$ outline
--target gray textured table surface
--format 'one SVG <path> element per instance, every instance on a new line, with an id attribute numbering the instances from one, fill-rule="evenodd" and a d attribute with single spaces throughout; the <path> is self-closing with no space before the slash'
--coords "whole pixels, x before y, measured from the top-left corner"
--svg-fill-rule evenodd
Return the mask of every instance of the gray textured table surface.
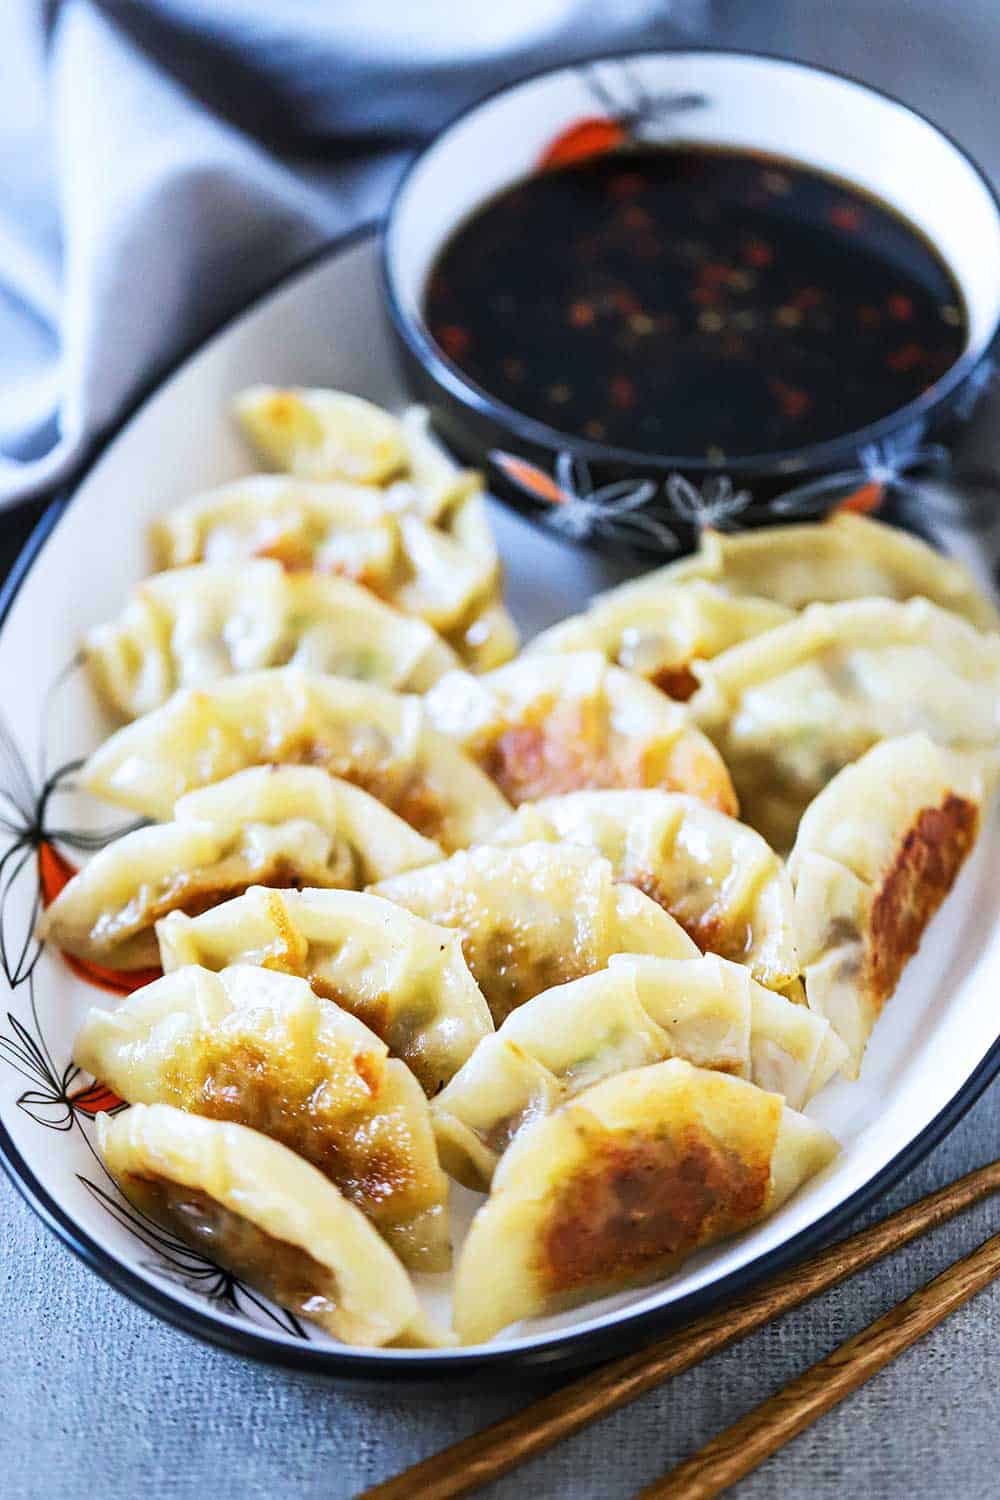
<path id="1" fill-rule="evenodd" d="M 530 1393 L 520 1382 L 508 1391 L 362 1395 L 318 1379 L 258 1367 L 199 1344 L 155 1320 L 98 1281 L 50 1236 L 5 1180 L 0 1180 L 0 1494 L 7 1500 L 37 1500 L 71 1488 L 95 1495 L 183 1500 L 193 1496 L 337 1500 L 515 1409 Z M 874 1497 L 993 1497 L 1000 1491 L 1000 1387 L 993 1368 L 1000 1327 L 1000 1287 L 988 1290 L 760 1470 L 738 1492 L 831 1500 L 854 1491 Z M 874 1271 L 777 1323 L 494 1487 L 491 1497 L 612 1497 L 629 1495 L 996 1229 L 997 1207 L 987 1204 Z M 797 0 L 761 7 L 734 0 L 715 40 L 760 46 L 845 68 L 914 102 L 955 133 L 1000 180 L 1000 136 L 995 105 L 1000 23 L 996 0 L 846 0 Z M 885 1212 L 1000 1154 L 1000 1083 L 877 1211 Z"/>

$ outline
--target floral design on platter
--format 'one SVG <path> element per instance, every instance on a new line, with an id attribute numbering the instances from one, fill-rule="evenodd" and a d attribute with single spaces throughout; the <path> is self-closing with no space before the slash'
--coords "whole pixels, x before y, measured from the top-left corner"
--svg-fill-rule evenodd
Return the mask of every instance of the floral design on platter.
<path id="1" fill-rule="evenodd" d="M 15 1102 L 37 1124 L 59 1131 L 71 1131 L 78 1112 L 89 1120 L 101 1112 L 116 1113 L 125 1107 L 124 1101 L 98 1082 L 77 1084 L 82 1072 L 72 1061 L 59 1068 L 45 1043 L 38 1018 L 33 976 L 28 977 L 32 1023 L 30 1027 L 9 1010 L 6 1017 L 11 1036 L 0 1032 L 0 1057 L 25 1079 L 36 1086 L 22 1092 Z"/>
<path id="2" fill-rule="evenodd" d="M 92 853 L 135 826 L 136 822 L 92 831 L 68 827 L 52 819 L 52 804 L 59 795 L 73 791 L 73 778 L 83 761 L 76 759 L 47 774 L 43 757 L 38 777 L 34 779 L 11 731 L 0 716 L 0 969 L 8 982 L 10 1007 L 0 1028 L 0 1064 L 27 1084 L 13 1101 L 34 1126 L 80 1139 L 92 1158 L 98 1179 L 79 1171 L 75 1176 L 98 1205 L 145 1247 L 141 1268 L 203 1297 L 221 1315 L 269 1323 L 291 1337 L 308 1341 L 309 1331 L 294 1315 L 268 1302 L 232 1274 L 148 1217 L 123 1197 L 105 1167 L 91 1136 L 96 1116 L 121 1112 L 129 1106 L 99 1081 L 89 1079 L 71 1059 L 69 1037 L 51 1047 L 39 1012 L 37 982 L 46 948 L 34 933 L 40 911 L 77 869 L 64 851 Z M 58 955 L 49 955 L 54 963 L 67 965 L 77 977 L 97 988 L 123 995 L 160 972 L 123 976 Z M 43 715 L 47 715 L 52 694 L 68 681 L 78 661 L 61 674 L 46 697 Z"/>
<path id="3" fill-rule="evenodd" d="M 114 1196 L 81 1174 L 79 1179 L 91 1195 L 118 1223 L 146 1245 L 154 1255 L 139 1261 L 143 1268 L 175 1282 L 189 1292 L 197 1293 L 224 1314 L 249 1316 L 251 1309 L 289 1334 L 308 1341 L 306 1329 L 294 1314 L 268 1302 L 226 1270 L 218 1266 L 123 1199 L 115 1190 Z"/>

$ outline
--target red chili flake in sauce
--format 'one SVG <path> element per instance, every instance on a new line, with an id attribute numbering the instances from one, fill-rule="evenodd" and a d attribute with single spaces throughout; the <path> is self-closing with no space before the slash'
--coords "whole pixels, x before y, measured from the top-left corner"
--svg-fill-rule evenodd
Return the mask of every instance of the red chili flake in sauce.
<path id="1" fill-rule="evenodd" d="M 821 304 L 823 300 L 823 292 L 816 286 L 807 286 L 798 290 L 791 299 L 792 305 L 803 311 L 807 311 Z"/>
<path id="2" fill-rule="evenodd" d="M 619 409 L 626 410 L 634 406 L 636 399 L 636 388 L 634 382 L 624 375 L 617 375 L 610 381 L 610 393 L 612 404 Z"/>
<path id="3" fill-rule="evenodd" d="M 813 400 L 804 390 L 790 385 L 778 378 L 774 377 L 766 381 L 784 416 L 792 420 L 800 417 L 810 410 Z"/>
<path id="4" fill-rule="evenodd" d="M 461 224 L 431 269 L 423 306 L 430 334 L 479 386 L 526 415 L 558 420 L 559 430 L 653 453 L 723 453 L 729 458 L 823 442 L 866 426 L 911 402 L 960 357 L 967 327 L 961 295 L 944 262 L 911 225 L 883 205 L 836 180 L 777 158 L 692 145 L 651 145 L 625 141 L 626 125 L 579 119 L 546 153 L 547 170 L 513 183 Z"/>
<path id="5" fill-rule="evenodd" d="M 625 287 L 617 287 L 608 299 L 616 311 L 626 316 L 632 315 L 640 311 L 640 303 L 634 294 Z"/>
<path id="6" fill-rule="evenodd" d="M 638 204 L 628 205 L 624 212 L 623 221 L 626 227 L 632 229 L 646 229 L 651 225 L 652 221 L 648 212 Z"/>
<path id="7" fill-rule="evenodd" d="M 458 325 L 452 324 L 437 329 L 436 336 L 443 349 L 451 358 L 458 360 L 470 350 L 471 338 L 467 329 Z"/>
<path id="8" fill-rule="evenodd" d="M 774 252 L 770 245 L 758 239 L 751 239 L 744 247 L 743 256 L 747 263 L 757 268 L 763 268 L 771 265 L 774 258 Z"/>
<path id="9" fill-rule="evenodd" d="M 891 352 L 886 359 L 886 366 L 894 372 L 899 373 L 915 369 L 922 363 L 925 357 L 925 352 L 922 346 L 914 342 L 910 342 Z"/>
<path id="10" fill-rule="evenodd" d="M 613 197 L 619 199 L 637 196 L 643 191 L 646 185 L 645 180 L 641 174 L 636 172 L 621 172 L 612 177 L 608 185 L 609 194 Z"/>
<path id="11" fill-rule="evenodd" d="M 829 213 L 829 221 L 837 228 L 848 233 L 854 233 L 860 228 L 863 221 L 863 214 L 860 206 L 843 200 L 831 206 Z"/>

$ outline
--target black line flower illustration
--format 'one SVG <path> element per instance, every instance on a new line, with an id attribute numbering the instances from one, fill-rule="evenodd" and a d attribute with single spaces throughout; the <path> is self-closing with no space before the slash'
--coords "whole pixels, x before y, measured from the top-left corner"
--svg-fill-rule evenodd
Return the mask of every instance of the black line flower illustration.
<path id="1" fill-rule="evenodd" d="M 115 1112 L 123 1107 L 123 1101 L 102 1085 L 91 1083 L 74 1088 L 81 1076 L 81 1070 L 71 1061 L 64 1066 L 58 1066 L 44 1041 L 39 1022 L 32 974 L 27 977 L 33 1030 L 9 1010 L 6 1017 L 10 1035 L 0 1032 L 0 1055 L 19 1075 L 33 1085 L 17 1097 L 16 1104 L 38 1124 L 59 1131 L 71 1131 L 77 1113 L 91 1119 L 100 1112 Z"/>
<path id="2" fill-rule="evenodd" d="M 74 867 L 61 851 L 93 853 L 140 823 L 94 830 L 78 829 L 51 820 L 53 798 L 73 789 L 73 778 L 83 761 L 75 759 L 48 773 L 45 762 L 48 716 L 53 694 L 80 664 L 75 660 L 57 679 L 44 699 L 42 745 L 36 782 L 12 733 L 0 715 L 0 954 L 0 965 L 12 995 L 0 1037 L 0 1060 L 27 1084 L 14 1102 L 36 1125 L 66 1135 L 76 1130 L 99 1170 L 108 1174 L 88 1131 L 97 1115 L 127 1109 L 126 1103 L 100 1082 L 88 1079 L 60 1046 L 56 1054 L 47 1043 L 39 1015 L 36 994 L 36 972 L 44 947 L 34 934 L 41 905 L 72 875 Z M 107 1189 L 79 1173 L 79 1180 L 119 1225 L 140 1239 L 151 1255 L 139 1264 L 200 1294 L 221 1312 L 270 1322 L 295 1338 L 308 1339 L 308 1331 L 294 1315 L 272 1305 L 230 1273 L 162 1229 L 121 1198 L 109 1175 Z M 107 987 L 101 970 L 72 965 L 83 979 Z"/>
<path id="3" fill-rule="evenodd" d="M 247 1316 L 251 1308 L 288 1334 L 306 1341 L 309 1336 L 305 1327 L 295 1315 L 268 1302 L 230 1272 L 220 1267 L 120 1197 L 113 1196 L 84 1175 L 78 1173 L 78 1180 L 118 1223 L 155 1253 L 155 1258 L 142 1258 L 139 1263 L 145 1269 L 174 1281 L 189 1291 L 199 1294 L 219 1310 L 229 1316 Z"/>

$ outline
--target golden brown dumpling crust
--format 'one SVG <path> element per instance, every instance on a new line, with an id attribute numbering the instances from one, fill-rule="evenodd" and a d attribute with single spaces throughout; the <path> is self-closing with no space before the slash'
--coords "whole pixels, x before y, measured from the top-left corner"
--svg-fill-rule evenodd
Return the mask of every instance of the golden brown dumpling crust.
<path id="1" fill-rule="evenodd" d="M 180 690 L 162 706 L 116 732 L 88 759 L 81 776 L 87 790 L 152 817 L 167 818 L 181 794 L 223 779 L 247 767 L 270 764 L 315 766 L 368 792 L 425 836 L 438 838 L 444 848 L 461 847 L 483 834 L 509 808 L 495 786 L 450 739 L 433 731 L 421 700 L 352 680 L 285 667 L 231 677 L 197 690 Z"/>
<path id="2" fill-rule="evenodd" d="M 570 1292 L 621 1276 L 631 1279 L 649 1269 L 679 1261 L 704 1242 L 731 1234 L 763 1210 L 769 1188 L 771 1151 L 781 1109 L 777 1096 L 771 1096 L 771 1118 L 751 1150 L 739 1155 L 708 1135 L 690 1129 L 672 1132 L 659 1126 L 621 1141 L 613 1133 L 583 1130 L 586 1140 L 578 1168 L 554 1197 L 539 1252 L 539 1270 L 549 1294 Z"/>
<path id="3" fill-rule="evenodd" d="M 805 812 L 789 865 L 794 889 L 794 911 L 809 1005 L 829 1020 L 849 1047 L 848 1077 L 856 1077 L 870 1033 L 920 943 L 926 927 L 950 891 L 975 843 L 997 769 L 992 755 L 949 750 L 919 733 L 885 741 L 836 776 Z"/>
<path id="4" fill-rule="evenodd" d="M 665 790 L 684 791 L 731 815 L 736 812 L 736 801 L 720 759 L 708 743 L 684 741 L 667 747 L 638 745 L 625 750 L 613 749 L 600 715 L 580 705 L 554 705 L 536 722 L 527 722 L 507 728 L 478 753 L 479 763 L 513 805 L 588 788 L 658 787 Z"/>
<path id="5" fill-rule="evenodd" d="M 157 1222 L 166 1225 L 197 1251 L 218 1254 L 220 1245 L 225 1262 L 237 1277 L 296 1314 L 322 1321 L 322 1314 L 331 1315 L 338 1303 L 336 1277 L 300 1246 L 276 1238 L 228 1208 L 198 1188 L 180 1184 L 148 1172 L 121 1174 L 118 1184 L 127 1198 Z"/>
<path id="6" fill-rule="evenodd" d="M 158 925 L 161 961 L 167 974 L 191 964 L 217 972 L 232 966 L 249 965 L 307 980 L 312 992 L 359 1019 L 405 1062 L 430 1096 L 439 1091 L 492 1028 L 489 1010 L 464 960 L 458 935 L 414 916 L 400 906 L 364 893 L 318 890 L 297 892 L 252 888 L 242 896 L 194 919 L 175 911 Z"/>
<path id="7" fill-rule="evenodd" d="M 413 1097 L 400 1088 L 400 1080 L 377 1049 L 348 1055 L 346 1049 L 329 1049 L 316 1057 L 314 1070 L 298 1072 L 282 1065 L 281 1050 L 250 1035 L 234 1042 L 227 1034 L 200 1041 L 195 1069 L 191 1071 L 180 1058 L 166 1072 L 164 1101 L 212 1119 L 248 1124 L 273 1137 L 319 1168 L 352 1201 L 366 1211 L 407 1264 L 431 1271 L 446 1268 L 448 1257 L 438 1245 L 415 1254 L 405 1226 L 416 1217 L 442 1207 L 444 1185 L 434 1163 L 427 1160 L 406 1116 Z"/>
<path id="8" fill-rule="evenodd" d="M 441 858 L 441 851 L 374 798 L 316 768 L 271 765 L 251 768 L 179 799 L 172 821 L 135 829 L 97 853 L 66 886 L 41 918 L 38 935 L 75 957 L 117 969 L 151 968 L 159 961 L 153 925 L 175 909 L 194 917 L 255 885 L 283 888 L 359 889 L 373 880 Z"/>
<path id="9" fill-rule="evenodd" d="M 677 1058 L 633 1069 L 595 1084 L 553 1113 L 525 1127 L 501 1159 L 487 1200 L 474 1219 L 457 1264 L 454 1306 L 455 1326 L 463 1341 L 485 1340 L 512 1322 L 674 1271 L 691 1252 L 748 1227 L 771 1213 L 836 1154 L 836 1142 L 818 1126 L 786 1106 L 781 1096 L 721 1073 L 705 1071 Z"/>
<path id="10" fill-rule="evenodd" d="M 114 1012 L 91 1009 L 78 1035 L 74 1051 L 76 1062 L 130 1102 L 169 1105 L 206 1118 L 248 1126 L 283 1144 L 317 1168 L 372 1221 L 409 1267 L 440 1271 L 450 1263 L 446 1180 L 438 1164 L 426 1098 L 404 1063 L 388 1058 L 386 1045 L 357 1019 L 315 996 L 301 980 L 240 965 L 217 975 L 195 967 L 179 970 L 142 989 Z"/>
<path id="11" fill-rule="evenodd" d="M 895 991 L 904 966 L 916 952 L 925 929 L 951 889 L 978 836 L 980 817 L 977 803 L 949 791 L 939 806 L 921 809 L 899 845 L 893 861 L 873 899 L 867 969 L 863 983 L 880 1009 Z"/>
<path id="12" fill-rule="evenodd" d="M 466 961 L 485 997 L 495 1024 L 540 992 L 605 967 L 612 953 L 645 952 L 667 957 L 697 956 L 697 948 L 669 915 L 632 887 L 615 883 L 610 863 L 579 847 L 533 843 L 510 849 L 483 845 L 420 871 L 420 879 L 411 878 L 415 871 L 380 883 L 372 890 L 419 916 L 460 933 Z"/>
<path id="13" fill-rule="evenodd" d="M 426 697 L 429 714 L 436 727 L 458 740 L 514 805 L 584 789 L 649 788 L 686 792 L 733 816 L 739 808 L 726 765 L 712 743 L 695 727 L 681 704 L 670 702 L 650 684 L 608 663 L 599 652 L 526 655 L 508 666 L 478 678 L 462 673 L 447 673 Z"/>
<path id="14" fill-rule="evenodd" d="M 317 1169 L 273 1139 L 243 1125 L 202 1118 L 163 1104 L 139 1104 L 113 1116 L 101 1115 L 97 1121 L 97 1147 L 106 1168 L 127 1198 L 146 1214 L 257 1289 L 346 1342 L 369 1347 L 395 1343 L 440 1343 L 449 1341 L 424 1316 L 406 1270 L 363 1215 Z"/>
<path id="15" fill-rule="evenodd" d="M 611 861 L 617 879 L 632 883 L 671 914 L 703 952 L 711 952 L 748 966 L 759 981 L 783 992 L 798 978 L 800 967 L 795 946 L 792 891 L 785 867 L 759 834 L 690 796 L 648 789 L 579 792 L 522 805 L 515 815 L 491 834 L 491 842 L 509 846 L 542 839 L 587 847 Z"/>
<path id="16" fill-rule="evenodd" d="M 743 967 L 715 957 L 672 959 L 620 954 L 611 957 L 607 968 L 541 994 L 515 1010 L 494 1035 L 486 1037 L 430 1107 L 440 1156 L 446 1170 L 469 1188 L 487 1189 L 502 1155 L 523 1130 L 602 1079 L 676 1056 L 698 1066 L 742 1078 L 783 1097 L 792 1108 L 802 1109 L 847 1059 L 847 1048 L 823 1017 L 757 984 Z"/>

